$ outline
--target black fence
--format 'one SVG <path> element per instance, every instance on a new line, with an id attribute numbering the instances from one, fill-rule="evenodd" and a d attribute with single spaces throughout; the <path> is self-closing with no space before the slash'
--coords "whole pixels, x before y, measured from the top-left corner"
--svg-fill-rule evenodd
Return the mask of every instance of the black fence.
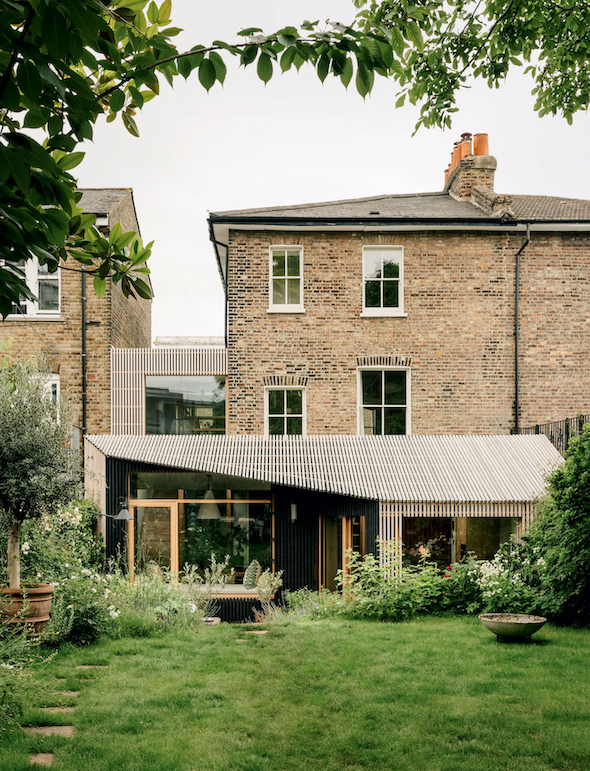
<path id="1" fill-rule="evenodd" d="M 581 434 L 586 423 L 590 423 L 590 414 L 579 415 L 574 418 L 569 418 L 564 420 L 527 427 L 518 429 L 518 431 L 512 430 L 511 433 L 526 434 L 544 434 L 563 455 L 566 451 L 571 439 Z"/>

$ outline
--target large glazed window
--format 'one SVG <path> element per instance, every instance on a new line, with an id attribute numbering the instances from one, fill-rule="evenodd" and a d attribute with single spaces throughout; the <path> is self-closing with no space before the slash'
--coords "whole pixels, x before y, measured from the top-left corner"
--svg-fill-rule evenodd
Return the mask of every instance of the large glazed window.
<path id="1" fill-rule="evenodd" d="M 303 253 L 302 246 L 286 246 L 276 247 L 272 246 L 270 250 L 269 312 L 303 312 L 303 269 L 302 265 Z"/>
<path id="2" fill-rule="evenodd" d="M 186 563 L 203 569 L 208 567 L 213 553 L 217 561 L 223 561 L 228 554 L 231 567 L 235 567 L 238 580 L 244 569 L 253 559 L 257 559 L 264 569 L 271 567 L 271 541 L 272 511 L 270 485 L 234 477 L 188 472 L 140 472 L 131 474 L 130 484 L 131 492 L 129 503 L 134 513 L 135 566 L 142 569 L 148 562 L 155 562 L 175 572 L 181 570 Z"/>
<path id="3" fill-rule="evenodd" d="M 267 435 L 301 435 L 305 433 L 305 388 L 266 388 L 266 417 L 265 426 Z"/>
<path id="4" fill-rule="evenodd" d="M 396 316 L 403 315 L 403 247 L 399 246 L 363 247 L 363 315 L 390 316 Z"/>
<path id="5" fill-rule="evenodd" d="M 359 433 L 366 435 L 379 435 L 410 434 L 409 405 L 409 369 L 364 369 L 359 371 Z"/>
<path id="6" fill-rule="evenodd" d="M 145 381 L 146 405 L 146 434 L 199 434 L 206 433 L 225 434 L 226 391 L 224 376 L 146 376 Z"/>

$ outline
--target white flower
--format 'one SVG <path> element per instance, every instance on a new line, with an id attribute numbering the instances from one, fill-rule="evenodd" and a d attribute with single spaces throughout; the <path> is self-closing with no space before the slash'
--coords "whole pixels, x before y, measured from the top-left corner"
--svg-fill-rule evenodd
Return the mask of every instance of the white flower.
<path id="1" fill-rule="evenodd" d="M 82 568 L 81 570 L 81 574 L 85 576 L 89 576 L 93 574 L 92 573 L 89 569 L 85 568 Z"/>
<path id="2" fill-rule="evenodd" d="M 42 578 L 42 574 L 41 572 L 37 572 L 36 577 L 38 578 Z"/>
<path id="3" fill-rule="evenodd" d="M 67 568 L 71 567 L 70 566 L 69 563 L 65 563 L 64 567 Z"/>
<path id="4" fill-rule="evenodd" d="M 23 553 L 24 554 L 28 554 L 30 550 L 30 545 L 26 540 L 21 546 L 21 550 Z"/>
<path id="5" fill-rule="evenodd" d="M 194 603 L 190 602 L 188 604 L 189 611 L 192 613 L 195 613 L 197 609 L 197 607 Z"/>
<path id="6" fill-rule="evenodd" d="M 110 609 L 109 614 L 111 617 L 111 618 L 115 619 L 120 615 L 120 611 L 112 610 L 111 611 Z"/>
<path id="7" fill-rule="evenodd" d="M 545 566 L 546 564 L 546 562 L 544 558 L 543 557 L 539 557 L 536 564 L 539 566 Z"/>
<path id="8" fill-rule="evenodd" d="M 111 592 L 112 591 L 108 588 L 107 587 L 104 591 L 104 596 L 106 599 Z"/>
<path id="9" fill-rule="evenodd" d="M 6 669 L 14 669 L 17 668 L 13 665 L 6 663 L 1 663 L 0 666 L 1 666 Z"/>

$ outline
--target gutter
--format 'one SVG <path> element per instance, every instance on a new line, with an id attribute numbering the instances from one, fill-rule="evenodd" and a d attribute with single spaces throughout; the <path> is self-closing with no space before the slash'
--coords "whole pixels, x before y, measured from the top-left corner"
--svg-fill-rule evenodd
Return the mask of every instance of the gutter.
<path id="1" fill-rule="evenodd" d="M 86 267 L 82 265 L 81 280 L 81 340 L 82 390 L 82 437 L 86 436 L 87 426 L 87 358 L 86 325 Z"/>
<path id="2" fill-rule="evenodd" d="M 514 347 L 514 411 L 515 415 L 514 424 L 514 433 L 518 434 L 519 430 L 519 303 L 520 281 L 520 257 L 531 240 L 530 235 L 530 223 L 526 222 L 526 235 L 523 243 L 516 254 L 515 279 L 514 325 L 514 336 L 515 340 Z"/>

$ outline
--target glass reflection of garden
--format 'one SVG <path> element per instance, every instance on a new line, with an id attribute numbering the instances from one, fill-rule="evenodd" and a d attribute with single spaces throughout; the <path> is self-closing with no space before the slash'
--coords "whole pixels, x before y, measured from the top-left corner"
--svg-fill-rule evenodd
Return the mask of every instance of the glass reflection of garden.
<path id="1" fill-rule="evenodd" d="M 239 577 L 243 568 L 256 558 L 264 570 L 271 567 L 271 521 L 272 511 L 270 490 L 260 483 L 219 475 L 208 475 L 191 472 L 140 472 L 131 475 L 131 504 L 135 506 L 136 516 L 135 541 L 135 563 L 140 570 L 150 560 L 168 569 L 175 569 L 170 560 L 173 552 L 171 518 L 178 512 L 178 567 L 188 564 L 204 569 L 209 565 L 212 554 L 221 563 L 229 554 L 229 563 Z"/>

